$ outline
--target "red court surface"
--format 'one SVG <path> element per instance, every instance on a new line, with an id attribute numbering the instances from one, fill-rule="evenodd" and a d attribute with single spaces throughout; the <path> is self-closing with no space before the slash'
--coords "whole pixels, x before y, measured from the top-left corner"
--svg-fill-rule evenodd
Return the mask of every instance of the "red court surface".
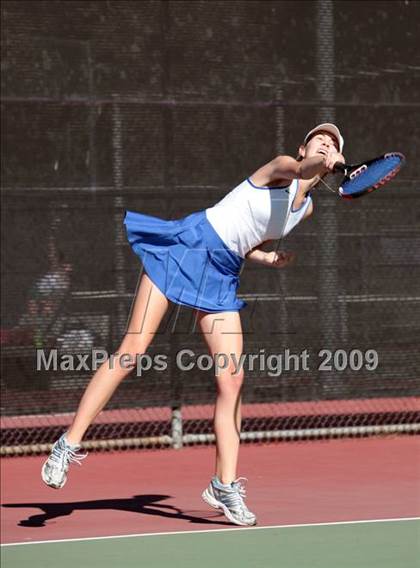
<path id="1" fill-rule="evenodd" d="M 45 487 L 40 478 L 40 469 L 45 457 L 2 459 L 2 542 L 6 543 L 146 533 L 232 528 L 225 519 L 202 502 L 200 496 L 213 471 L 214 447 L 196 447 L 177 450 L 139 451 L 90 454 L 81 467 L 72 465 L 67 485 L 59 491 Z M 420 439 L 416 437 L 402 437 L 336 440 L 262 445 L 242 445 L 239 474 L 248 477 L 248 505 L 258 516 L 258 526 L 265 526 L 376 519 L 420 517 Z"/>

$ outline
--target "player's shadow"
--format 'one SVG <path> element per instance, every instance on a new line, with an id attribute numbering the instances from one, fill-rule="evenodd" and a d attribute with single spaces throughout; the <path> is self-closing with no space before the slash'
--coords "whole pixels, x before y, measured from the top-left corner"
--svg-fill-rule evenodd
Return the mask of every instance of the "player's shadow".
<path id="1" fill-rule="evenodd" d="M 174 506 L 162 503 L 160 502 L 171 497 L 167 495 L 157 495 L 149 494 L 147 495 L 136 495 L 131 498 L 117 499 L 107 499 L 87 501 L 81 501 L 62 503 L 41 503 L 37 502 L 9 504 L 3 504 L 3 507 L 12 508 L 36 508 L 41 509 L 44 513 L 32 515 L 27 518 L 20 521 L 17 525 L 25 527 L 41 527 L 46 526 L 46 522 L 52 519 L 70 515 L 76 510 L 119 510 L 149 515 L 156 515 L 168 518 L 175 519 L 185 520 L 191 523 L 207 524 L 230 525 L 230 523 L 220 520 L 214 520 L 198 515 L 188 514 Z M 219 513 L 215 511 L 213 515 L 220 517 Z"/>

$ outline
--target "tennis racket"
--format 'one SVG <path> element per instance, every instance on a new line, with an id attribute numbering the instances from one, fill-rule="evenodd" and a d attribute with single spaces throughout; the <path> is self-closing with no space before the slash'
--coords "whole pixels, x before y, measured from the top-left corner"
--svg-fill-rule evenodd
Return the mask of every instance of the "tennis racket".
<path id="1" fill-rule="evenodd" d="M 396 175 L 403 165 L 405 161 L 405 157 L 402 153 L 392 152 L 358 164 L 348 164 L 336 163 L 334 167 L 334 173 L 341 172 L 344 176 L 340 183 L 338 190 L 338 194 L 343 198 L 348 199 L 353 199 L 364 195 L 377 189 L 389 181 Z"/>

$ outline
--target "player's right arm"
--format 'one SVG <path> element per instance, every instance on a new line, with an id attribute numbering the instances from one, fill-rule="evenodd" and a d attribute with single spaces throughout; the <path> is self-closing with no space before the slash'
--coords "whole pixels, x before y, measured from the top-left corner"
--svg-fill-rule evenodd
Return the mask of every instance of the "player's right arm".
<path id="1" fill-rule="evenodd" d="M 251 177 L 251 181 L 257 185 L 264 186 L 274 182 L 279 185 L 287 184 L 294 179 L 301 179 L 308 180 L 313 178 L 318 175 L 324 175 L 329 169 L 327 166 L 327 156 L 319 154 L 319 155 L 304 159 L 299 161 L 290 156 L 278 156 L 255 172 Z"/>

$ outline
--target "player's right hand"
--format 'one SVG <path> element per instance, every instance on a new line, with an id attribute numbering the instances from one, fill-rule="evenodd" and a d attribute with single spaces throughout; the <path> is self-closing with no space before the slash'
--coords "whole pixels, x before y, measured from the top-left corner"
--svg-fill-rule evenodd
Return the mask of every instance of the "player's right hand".
<path id="1" fill-rule="evenodd" d="M 330 151 L 325 155 L 324 164 L 325 162 L 325 167 L 328 172 L 332 172 L 334 171 L 334 167 L 337 162 L 345 163 L 345 159 L 343 155 L 340 153 L 333 150 L 334 151 Z"/>

